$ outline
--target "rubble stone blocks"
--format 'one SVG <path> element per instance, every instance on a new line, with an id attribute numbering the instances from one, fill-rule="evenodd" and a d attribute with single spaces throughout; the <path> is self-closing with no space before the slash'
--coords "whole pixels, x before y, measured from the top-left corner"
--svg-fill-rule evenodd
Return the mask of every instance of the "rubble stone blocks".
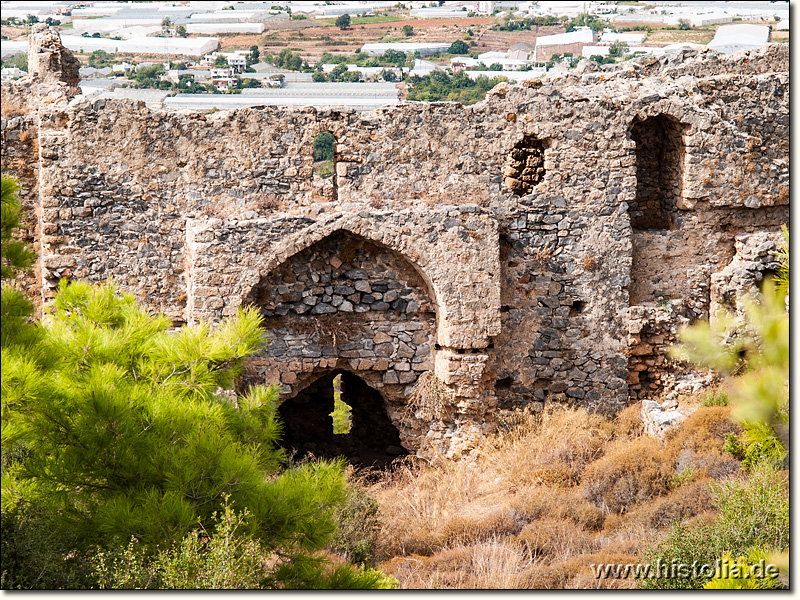
<path id="1" fill-rule="evenodd" d="M 280 383 L 290 399 L 336 370 L 351 372 L 380 394 L 405 449 L 422 455 L 467 453 L 494 425 L 496 413 L 566 403 L 614 413 L 637 399 L 655 399 L 675 391 L 687 366 L 672 363 L 665 354 L 681 326 L 714 315 L 718 301 L 732 306 L 774 269 L 781 224 L 789 222 L 789 98 L 788 45 L 775 44 L 726 56 L 702 49 L 636 59 L 595 69 L 584 67 L 514 86 L 502 84 L 478 104 L 411 103 L 370 110 L 262 107 L 212 113 L 154 110 L 134 101 L 75 98 L 74 60 L 51 29 L 35 28 L 31 41 L 35 77 L 2 84 L 2 160 L 21 180 L 23 201 L 35 214 L 32 232 L 40 259 L 28 288 L 47 303 L 61 278 L 101 281 L 109 278 L 179 324 L 225 318 L 247 303 L 260 306 L 272 340 L 247 368 L 249 381 Z M 324 192 L 313 172 L 313 139 L 326 130 L 336 137 L 335 196 Z M 433 376 L 453 401 L 435 415 L 412 410 L 414 387 Z"/>

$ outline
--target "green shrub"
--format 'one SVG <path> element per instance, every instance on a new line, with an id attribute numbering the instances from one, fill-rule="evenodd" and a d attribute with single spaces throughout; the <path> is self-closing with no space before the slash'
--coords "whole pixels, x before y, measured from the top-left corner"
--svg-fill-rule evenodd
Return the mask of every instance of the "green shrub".
<path id="1" fill-rule="evenodd" d="M 752 548 L 743 556 L 739 556 L 737 561 L 727 552 L 723 556 L 713 578 L 704 585 L 702 589 L 774 589 L 780 586 L 779 580 L 761 572 L 760 577 L 751 577 L 746 575 L 751 573 L 751 566 L 761 562 L 765 567 L 769 560 L 767 553 L 759 548 Z"/>
<path id="2" fill-rule="evenodd" d="M 347 498 L 336 513 L 338 528 L 328 548 L 352 563 L 368 565 L 374 564 L 378 538 L 381 528 L 378 502 L 358 487 L 353 487 L 348 492 Z"/>
<path id="3" fill-rule="evenodd" d="M 247 534 L 247 522 L 251 516 L 247 511 L 236 513 L 226 499 L 223 514 L 214 513 L 214 527 L 211 532 L 202 527 L 194 530 L 172 547 L 160 551 L 154 559 L 149 559 L 133 538 L 126 548 L 98 552 L 94 558 L 95 574 L 102 589 L 267 589 L 285 587 L 348 589 L 368 589 L 378 587 L 394 587 L 397 582 L 377 571 L 345 565 L 330 566 L 324 558 L 309 556 L 300 561 L 288 561 L 273 553 L 260 541 Z"/>
<path id="4" fill-rule="evenodd" d="M 771 427 L 764 423 L 757 423 L 751 424 L 745 423 L 741 435 L 728 434 L 723 449 L 740 461 L 746 469 L 750 470 L 762 463 L 766 463 L 775 467 L 781 466 L 786 456 L 786 450 L 781 441 L 774 433 Z"/>
<path id="5" fill-rule="evenodd" d="M 5 590 L 16 589 L 86 589 L 94 584 L 91 564 L 84 553 L 75 551 L 76 541 L 75 531 L 55 529 L 51 526 L 47 515 L 34 505 L 24 509 L 3 510 L 1 523 L 2 537 L 0 544 L 0 568 L 2 572 L 0 587 Z"/>
<path id="6" fill-rule="evenodd" d="M 728 395 L 726 391 L 720 391 L 710 390 L 700 404 L 704 407 L 719 406 L 728 406 Z"/>
<path id="7" fill-rule="evenodd" d="M 645 552 L 645 560 L 652 565 L 659 559 L 664 563 L 676 562 L 691 565 L 695 560 L 699 564 L 713 565 L 715 561 L 726 553 L 733 556 L 745 554 L 753 547 L 783 550 L 788 548 L 789 534 L 789 495 L 787 483 L 783 476 L 766 465 L 761 465 L 746 477 L 712 485 L 713 504 L 719 509 L 719 515 L 714 522 L 700 522 L 691 527 L 681 523 L 674 525 L 663 539 Z M 695 578 L 655 578 L 642 580 L 643 587 L 653 589 L 690 589 L 702 587 L 711 577 L 699 575 Z"/>

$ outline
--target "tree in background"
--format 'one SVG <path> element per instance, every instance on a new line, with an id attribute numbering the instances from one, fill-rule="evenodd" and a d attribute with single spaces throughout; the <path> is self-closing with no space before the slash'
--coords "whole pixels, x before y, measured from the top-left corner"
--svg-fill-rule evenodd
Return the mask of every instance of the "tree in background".
<path id="1" fill-rule="evenodd" d="M 459 40 L 452 43 L 448 49 L 448 53 L 458 55 L 469 54 L 469 46 L 463 41 Z"/>
<path id="2" fill-rule="evenodd" d="M 251 45 L 250 50 L 248 61 L 248 66 L 251 64 L 255 64 L 259 62 L 260 57 L 260 53 L 257 45 Z"/>
<path id="3" fill-rule="evenodd" d="M 335 138 L 332 133 L 326 131 L 318 135 L 313 142 L 313 157 L 314 161 L 326 161 L 333 160 L 335 148 Z"/>
<path id="4" fill-rule="evenodd" d="M 395 72 L 384 68 L 380 73 L 379 77 L 386 82 L 397 82 L 397 76 Z"/>
<path id="5" fill-rule="evenodd" d="M 402 30 L 403 34 L 407 37 L 411 37 L 413 34 L 413 27 L 409 25 L 403 25 Z"/>
<path id="6" fill-rule="evenodd" d="M 335 21 L 335 26 L 343 30 L 348 28 L 351 23 L 351 18 L 349 14 L 342 14 L 337 17 Z"/>
<path id="7" fill-rule="evenodd" d="M 614 57 L 622 57 L 629 52 L 629 47 L 627 43 L 622 41 L 615 41 L 609 46 L 609 50 L 608 55 Z"/>

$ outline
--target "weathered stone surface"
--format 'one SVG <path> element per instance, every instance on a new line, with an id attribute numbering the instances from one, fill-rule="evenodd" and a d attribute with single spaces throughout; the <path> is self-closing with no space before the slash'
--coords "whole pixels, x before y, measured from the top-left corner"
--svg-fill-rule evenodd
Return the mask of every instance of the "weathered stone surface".
<path id="1" fill-rule="evenodd" d="M 677 401 L 673 400 L 668 400 L 662 405 L 657 402 L 648 400 L 642 400 L 641 417 L 645 432 L 649 435 L 658 436 L 662 436 L 669 430 L 677 426 L 685 420 L 688 416 L 692 414 L 693 410 L 679 410 Z"/>
<path id="2" fill-rule="evenodd" d="M 36 82 L 49 83 L 60 82 L 66 84 L 71 96 L 79 93 L 78 86 L 80 79 L 79 71 L 80 63 L 74 55 L 62 45 L 58 30 L 43 23 L 33 24 L 29 40 L 28 69 L 29 76 Z"/>
<path id="3" fill-rule="evenodd" d="M 99 281 L 113 276 L 121 287 L 180 322 L 230 317 L 246 302 L 260 306 L 273 340 L 248 368 L 249 382 L 281 381 L 288 399 L 337 369 L 353 373 L 379 392 L 404 447 L 419 454 L 462 452 L 493 427 L 495 412 L 564 401 L 609 411 L 681 386 L 680 369 L 664 357 L 680 326 L 714 315 L 716 302 L 733 304 L 773 269 L 780 224 L 788 223 L 789 49 L 781 44 L 727 56 L 695 50 L 633 60 L 608 69 L 589 66 L 518 86 L 501 85 L 477 105 L 411 103 L 368 111 L 270 107 L 202 114 L 153 110 L 133 101 L 71 99 L 73 59 L 48 30 L 40 30 L 34 59 L 38 78 L 3 83 L 2 163 L 20 177 L 40 255 L 35 281 L 25 282 L 47 302 L 61 277 Z M 452 402 L 427 421 L 409 414 L 410 393 L 432 371 Z M 323 180 L 313 174 L 313 139 L 324 130 L 336 136 L 336 176 Z"/>

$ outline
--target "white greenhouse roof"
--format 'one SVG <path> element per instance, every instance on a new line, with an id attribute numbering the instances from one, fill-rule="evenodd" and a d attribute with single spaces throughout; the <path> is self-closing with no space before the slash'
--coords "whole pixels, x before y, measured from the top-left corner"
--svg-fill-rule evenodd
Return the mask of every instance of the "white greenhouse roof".
<path id="1" fill-rule="evenodd" d="M 765 26 L 746 24 L 737 24 L 719 27 L 713 40 L 708 43 L 708 47 L 727 54 L 741 50 L 749 49 L 759 47 L 767 43 L 769 38 L 769 28 Z"/>
<path id="2" fill-rule="evenodd" d="M 593 31 L 588 28 L 582 28 L 568 33 L 536 37 L 536 45 L 540 47 L 544 46 L 563 45 L 578 43 L 582 43 L 589 44 L 593 43 Z"/>

